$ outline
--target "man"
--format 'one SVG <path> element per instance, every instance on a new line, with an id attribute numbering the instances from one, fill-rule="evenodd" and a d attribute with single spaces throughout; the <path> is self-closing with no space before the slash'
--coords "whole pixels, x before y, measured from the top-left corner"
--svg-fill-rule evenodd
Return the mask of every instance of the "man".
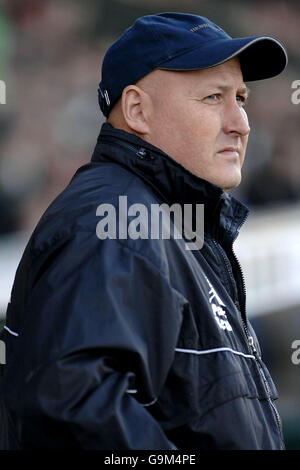
<path id="1" fill-rule="evenodd" d="M 79 169 L 68 186 L 49 207 L 33 233 L 18 269 L 1 339 L 6 345 L 6 362 L 1 380 L 2 447 L 10 448 L 160 449 L 279 449 L 284 447 L 279 416 L 274 404 L 276 389 L 261 358 L 258 342 L 246 315 L 244 281 L 232 245 L 247 214 L 247 209 L 227 193 L 239 183 L 250 128 L 244 107 L 247 96 L 245 81 L 258 80 L 277 75 L 285 68 L 287 60 L 285 49 L 277 39 L 264 36 L 234 39 L 206 18 L 188 14 L 166 13 L 139 18 L 111 47 L 104 58 L 99 93 L 100 106 L 108 121 L 103 125 L 91 162 Z M 162 236 L 150 215 L 155 207 L 169 215 L 170 236 Z M 204 204 L 204 224 L 199 214 Z M 189 216 L 179 219 L 186 209 Z"/>

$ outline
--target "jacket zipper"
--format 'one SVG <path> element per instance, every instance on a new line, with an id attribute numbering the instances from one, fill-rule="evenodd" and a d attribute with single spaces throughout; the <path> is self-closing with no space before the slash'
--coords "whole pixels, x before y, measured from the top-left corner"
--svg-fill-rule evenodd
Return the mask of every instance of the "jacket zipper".
<path id="1" fill-rule="evenodd" d="M 281 449 L 285 448 L 284 444 L 281 419 L 278 412 L 273 402 L 269 385 L 264 372 L 262 362 L 254 345 L 254 341 L 253 337 L 249 333 L 246 317 L 246 307 L 244 301 L 243 308 L 243 312 L 241 312 L 240 306 L 238 301 L 237 309 L 240 313 L 240 317 L 242 322 L 244 335 L 245 337 L 248 351 L 253 354 L 257 364 L 259 372 L 263 381 L 269 404 L 276 421 L 280 439 L 280 445 Z M 213 239 L 214 244 L 221 255 L 225 265 L 230 280 L 234 286 L 235 281 L 232 274 L 228 258 L 223 249 L 217 241 Z M 231 252 L 239 271 L 241 277 L 241 281 L 243 294 L 245 300 L 246 292 L 245 281 L 241 266 L 238 259 L 233 250 L 233 244 L 236 237 L 235 237 L 231 245 Z M 244 223 L 246 221 L 247 215 L 246 215 L 241 222 L 237 228 L 237 232 Z"/>
<path id="2" fill-rule="evenodd" d="M 285 448 L 284 444 L 282 426 L 281 420 L 278 412 L 277 409 L 272 400 L 270 388 L 263 369 L 263 365 L 260 357 L 254 345 L 254 341 L 252 336 L 250 336 L 249 339 L 249 343 L 252 350 L 254 356 L 257 362 L 260 373 L 264 383 L 268 398 L 268 401 L 274 413 L 276 420 L 279 432 L 280 437 L 281 449 Z"/>

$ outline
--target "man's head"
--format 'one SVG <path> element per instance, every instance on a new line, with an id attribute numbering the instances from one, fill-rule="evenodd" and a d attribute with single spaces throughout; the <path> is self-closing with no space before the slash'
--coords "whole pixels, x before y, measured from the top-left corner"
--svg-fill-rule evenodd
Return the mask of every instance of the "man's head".
<path id="1" fill-rule="evenodd" d="M 216 67 L 201 70 L 180 72 L 157 70 L 151 72 L 133 85 L 128 86 L 123 90 L 122 98 L 111 111 L 109 120 L 114 126 L 135 134 L 164 151 L 192 173 L 225 189 L 235 187 L 240 183 L 241 173 L 249 131 L 247 116 L 243 107 L 247 97 L 247 89 L 244 83 L 238 59 L 234 58 Z"/>
<path id="2" fill-rule="evenodd" d="M 99 98 L 101 109 L 114 126 L 135 134 L 161 149 L 191 172 L 225 189 L 237 186 L 240 181 L 249 130 L 248 120 L 243 106 L 247 96 L 247 89 L 244 82 L 275 76 L 285 68 L 287 59 L 285 50 L 277 39 L 264 36 L 248 38 L 232 39 L 220 28 L 203 17 L 176 13 L 167 13 L 140 18 L 111 46 L 104 59 L 102 69 L 102 80 L 99 87 Z"/>

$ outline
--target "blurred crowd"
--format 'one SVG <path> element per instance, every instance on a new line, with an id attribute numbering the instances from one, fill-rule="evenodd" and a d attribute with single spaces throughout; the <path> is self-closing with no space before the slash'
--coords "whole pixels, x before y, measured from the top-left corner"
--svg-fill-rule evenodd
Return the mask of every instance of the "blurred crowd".
<path id="1" fill-rule="evenodd" d="M 175 0 L 81 0 L 0 0 L 0 79 L 6 82 L 6 105 L 0 104 L 0 234 L 32 229 L 46 207 L 68 182 L 78 167 L 90 160 L 103 118 L 97 104 L 97 88 L 100 78 L 101 62 L 107 46 L 138 16 L 161 11 L 187 11 L 209 17 L 234 36 L 268 33 L 278 37 L 286 44 L 290 58 L 289 66 L 282 76 L 272 80 L 250 84 L 251 91 L 248 109 L 251 128 L 243 184 L 232 192 L 253 208 L 295 203 L 300 200 L 300 167 L 298 158 L 300 110 L 291 100 L 293 80 L 300 79 L 300 55 L 297 42 L 300 28 L 300 5 L 292 1 L 210 1 L 188 0 L 183 3 Z"/>

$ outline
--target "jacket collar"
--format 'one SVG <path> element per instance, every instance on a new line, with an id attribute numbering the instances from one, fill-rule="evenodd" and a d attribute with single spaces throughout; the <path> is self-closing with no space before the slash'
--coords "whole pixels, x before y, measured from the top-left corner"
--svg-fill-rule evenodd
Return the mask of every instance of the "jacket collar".
<path id="1" fill-rule="evenodd" d="M 238 235 L 238 230 L 248 215 L 248 208 L 217 186 L 192 174 L 161 150 L 138 137 L 122 130 L 116 129 L 109 123 L 103 123 L 92 158 L 92 162 L 113 161 L 118 163 L 137 175 L 153 188 L 155 192 L 159 194 L 163 201 L 170 205 L 174 203 L 185 204 L 204 204 L 206 230 L 226 243 L 230 243 Z"/>

